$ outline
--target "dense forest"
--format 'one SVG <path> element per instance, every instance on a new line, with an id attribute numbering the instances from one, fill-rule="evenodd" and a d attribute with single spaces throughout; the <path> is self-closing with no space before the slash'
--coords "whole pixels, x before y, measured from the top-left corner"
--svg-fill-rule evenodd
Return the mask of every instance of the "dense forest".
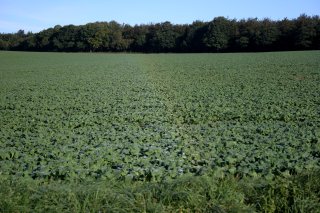
<path id="1" fill-rule="evenodd" d="M 181 25 L 168 22 L 153 24 L 131 26 L 124 24 L 120 24 L 114 21 L 108 22 L 97 22 L 79 26 L 72 25 L 62 26 L 58 25 L 53 28 L 46 29 L 38 33 L 26 33 L 22 30 L 11 34 L 0 34 L 0 50 L 39 51 L 91 52 L 89 51 L 102 52 L 213 52 L 227 52 L 262 51 L 303 50 L 320 49 L 320 16 L 308 16 L 304 14 L 295 19 L 285 19 L 276 21 L 268 19 L 261 20 L 254 18 L 238 20 L 221 17 L 217 17 L 209 22 L 196 21 L 191 24 L 187 24 Z"/>

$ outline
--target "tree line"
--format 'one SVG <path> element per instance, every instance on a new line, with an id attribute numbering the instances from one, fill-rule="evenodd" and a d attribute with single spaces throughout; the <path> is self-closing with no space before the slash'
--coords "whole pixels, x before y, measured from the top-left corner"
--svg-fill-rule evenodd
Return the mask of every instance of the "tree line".
<path id="1" fill-rule="evenodd" d="M 153 52 L 157 53 L 164 52 L 234 52 L 257 51 L 279 51 L 302 50 L 320 49 L 320 20 L 319 16 L 308 16 L 304 14 L 294 19 L 273 20 L 267 19 L 260 20 L 256 18 L 252 18 L 239 20 L 222 17 L 217 17 L 208 22 L 196 21 L 191 24 L 174 24 L 167 22 L 152 24 L 131 26 L 126 24 L 120 24 L 114 21 L 108 22 L 96 22 L 78 26 L 72 25 L 62 26 L 58 25 L 52 28 L 47 29 L 37 33 L 26 33 L 21 29 L 17 33 L 5 34 L 0 34 L 0 50 L 39 51 L 92 52 Z"/>

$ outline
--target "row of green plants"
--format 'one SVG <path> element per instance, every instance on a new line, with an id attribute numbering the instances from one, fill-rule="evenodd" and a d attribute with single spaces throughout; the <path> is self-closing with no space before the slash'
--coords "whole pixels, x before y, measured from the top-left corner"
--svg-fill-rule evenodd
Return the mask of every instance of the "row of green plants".
<path id="1" fill-rule="evenodd" d="M 152 55 L 128 55 L 50 54 L 6 53 L 4 59 L 24 57 L 16 61 L 14 70 L 7 72 L 13 65 L 9 67 L 3 66 L 3 75 L 0 107 L 1 111 L 0 160 L 2 174 L 24 177 L 61 180 L 107 179 L 113 177 L 120 179 L 163 181 L 190 174 L 205 174 L 207 170 L 216 169 L 232 175 L 243 174 L 254 178 L 258 174 L 269 177 L 285 172 L 295 174 L 307 169 L 316 169 L 320 167 L 319 158 L 320 150 L 319 139 L 320 135 L 318 109 L 320 75 L 316 69 L 318 52 L 277 53 L 250 55 Z M 28 61 L 28 57 L 39 58 L 33 64 Z"/>

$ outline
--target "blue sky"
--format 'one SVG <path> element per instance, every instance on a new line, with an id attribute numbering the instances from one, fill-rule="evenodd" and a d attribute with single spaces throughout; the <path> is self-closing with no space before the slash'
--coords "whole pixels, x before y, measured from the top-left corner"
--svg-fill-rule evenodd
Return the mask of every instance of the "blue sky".
<path id="1" fill-rule="evenodd" d="M 257 0 L 103 0 L 4 0 L 0 0 L 0 32 L 15 32 L 21 29 L 28 31 L 37 32 L 56 25 L 65 25 L 72 24 L 76 25 L 85 24 L 90 22 L 115 20 L 120 23 L 135 24 L 142 24 L 155 23 L 167 21 L 178 24 L 191 23 L 196 20 L 209 21 L 218 16 L 224 16 L 231 19 L 254 18 L 270 18 L 275 20 L 282 19 L 286 17 L 290 19 L 298 17 L 302 13 L 309 15 L 320 15 L 320 0 L 265 0 L 261 1 Z"/>

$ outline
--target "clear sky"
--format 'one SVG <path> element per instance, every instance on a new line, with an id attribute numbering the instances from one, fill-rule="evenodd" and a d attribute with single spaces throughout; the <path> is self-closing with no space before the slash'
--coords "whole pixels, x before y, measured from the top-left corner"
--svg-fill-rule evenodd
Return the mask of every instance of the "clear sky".
<path id="1" fill-rule="evenodd" d="M 270 18 L 274 20 L 282 19 L 286 17 L 290 19 L 295 18 L 304 13 L 308 15 L 320 15 L 320 0 L 0 0 L 0 32 L 15 32 L 21 29 L 28 31 L 37 32 L 56 25 L 66 25 L 70 24 L 79 25 L 99 21 L 109 21 L 114 20 L 120 23 L 125 23 L 130 25 L 155 23 L 167 21 L 177 24 L 191 23 L 196 20 L 209 21 L 218 16 L 224 16 L 231 19 L 254 18 Z"/>

